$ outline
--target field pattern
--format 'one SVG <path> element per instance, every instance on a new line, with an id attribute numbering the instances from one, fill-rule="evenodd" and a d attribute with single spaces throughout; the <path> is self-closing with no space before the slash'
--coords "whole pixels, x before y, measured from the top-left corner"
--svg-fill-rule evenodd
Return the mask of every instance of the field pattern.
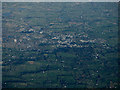
<path id="1" fill-rule="evenodd" d="M 3 67 L 2 71 L 3 75 L 3 88 L 117 88 L 118 84 L 118 64 L 117 60 L 118 54 L 117 56 L 118 49 L 117 51 L 118 43 L 118 22 L 117 24 L 118 18 L 117 14 L 118 4 L 116 3 L 80 3 L 79 2 L 73 3 L 15 3 L 10 2 L 6 3 L 4 1 L 2 9 L 2 17 L 3 37 L 2 35 L 3 41 L 2 46 L 3 52 L 2 57 L 3 55 Z"/>

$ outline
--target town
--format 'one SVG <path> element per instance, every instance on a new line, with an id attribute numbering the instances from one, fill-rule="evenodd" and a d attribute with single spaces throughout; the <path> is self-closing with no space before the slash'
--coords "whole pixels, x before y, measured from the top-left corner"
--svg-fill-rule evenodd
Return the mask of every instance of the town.
<path id="1" fill-rule="evenodd" d="M 118 27 L 118 3 L 113 2 L 113 3 L 106 2 L 96 3 L 97 2 L 92 3 L 72 2 L 73 3 L 67 2 L 63 3 L 41 2 L 36 3 L 34 2 L 2 2 L 2 38 L 0 38 L 2 50 L 2 62 L 0 62 L 0 65 L 2 65 L 2 88 L 118 88 Z"/>

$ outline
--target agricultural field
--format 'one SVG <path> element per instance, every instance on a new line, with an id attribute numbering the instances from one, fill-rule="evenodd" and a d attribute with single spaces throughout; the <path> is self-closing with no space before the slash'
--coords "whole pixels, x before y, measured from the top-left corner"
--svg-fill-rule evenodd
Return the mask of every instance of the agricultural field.
<path id="1" fill-rule="evenodd" d="M 63 3 L 58 3 L 54 2 L 54 3 L 43 2 L 37 3 L 29 2 L 3 2 L 2 5 L 2 41 L 2 86 L 4 88 L 116 88 L 119 86 L 118 81 L 118 3 L 87 3 L 77 2 L 67 3 L 69 2 Z"/>

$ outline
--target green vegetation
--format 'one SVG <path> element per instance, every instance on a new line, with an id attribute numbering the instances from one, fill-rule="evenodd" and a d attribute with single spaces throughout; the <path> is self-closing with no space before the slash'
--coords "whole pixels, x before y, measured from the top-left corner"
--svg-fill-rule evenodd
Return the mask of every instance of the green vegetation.
<path id="1" fill-rule="evenodd" d="M 118 42 L 117 12 L 117 3 L 78 3 L 80 2 L 72 3 L 15 3 L 11 3 L 3 2 L 3 17 L 2 21 L 3 29 L 3 43 L 2 48 L 3 52 L 2 57 L 3 55 L 3 73 L 2 71 L 3 77 L 2 84 L 3 88 L 118 88 L 118 50 L 117 46 Z"/>

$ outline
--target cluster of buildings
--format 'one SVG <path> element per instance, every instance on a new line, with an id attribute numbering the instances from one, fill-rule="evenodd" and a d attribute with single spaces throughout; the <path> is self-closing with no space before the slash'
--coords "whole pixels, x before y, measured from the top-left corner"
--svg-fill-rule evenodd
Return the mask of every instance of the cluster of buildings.
<path id="1" fill-rule="evenodd" d="M 22 34 L 23 32 L 24 34 L 25 35 L 21 38 L 19 39 L 18 37 L 18 41 L 15 37 L 14 42 L 14 43 L 21 42 L 22 44 L 22 41 L 27 40 L 24 42 L 33 42 L 33 40 L 36 40 L 36 43 L 35 44 L 40 46 L 41 44 L 44 45 L 52 45 L 52 46 L 54 45 L 56 47 L 86 47 L 90 46 L 86 43 L 95 43 L 96 41 L 96 39 L 89 39 L 88 35 L 84 33 L 80 34 L 82 33 L 68 32 L 70 33 L 58 32 L 56 34 L 56 32 L 48 30 L 37 30 L 37 31 L 33 29 L 32 28 L 27 30 L 22 28 L 23 29 L 18 30 L 18 32 Z M 85 43 L 84 44 L 84 45 L 81 44 Z M 31 47 L 30 44 L 29 47 Z"/>

